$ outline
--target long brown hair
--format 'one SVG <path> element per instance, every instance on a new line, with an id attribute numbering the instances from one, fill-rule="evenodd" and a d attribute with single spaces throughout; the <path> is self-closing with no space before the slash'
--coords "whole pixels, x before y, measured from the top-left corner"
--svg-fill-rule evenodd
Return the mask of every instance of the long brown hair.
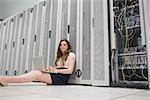
<path id="1" fill-rule="evenodd" d="M 68 55 L 69 57 L 69 52 L 71 51 L 71 47 L 70 42 L 66 39 L 62 39 L 59 43 L 58 47 L 57 54 L 55 62 L 55 65 L 57 65 L 57 63 L 61 58 L 61 62 L 64 64 L 67 59 Z M 60 51 L 61 42 L 62 42 L 65 41 L 66 42 L 68 46 L 67 51 L 66 49 L 64 56 L 63 54 L 61 50 Z"/>

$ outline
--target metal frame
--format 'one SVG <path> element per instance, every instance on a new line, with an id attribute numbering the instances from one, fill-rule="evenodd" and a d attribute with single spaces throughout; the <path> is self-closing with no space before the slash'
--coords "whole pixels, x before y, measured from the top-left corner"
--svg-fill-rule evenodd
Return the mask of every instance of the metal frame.
<path id="1" fill-rule="evenodd" d="M 149 31 L 150 33 L 150 18 L 149 20 L 150 16 L 150 9 L 149 11 L 150 7 L 149 4 L 150 6 L 150 1 L 148 0 L 143 0 L 143 7 L 144 11 L 143 9 L 144 13 L 144 20 L 145 24 L 144 22 L 145 28 L 146 37 L 145 35 L 146 39 L 146 42 L 147 52 L 148 66 L 148 77 L 149 89 L 150 87 L 150 36 Z"/>

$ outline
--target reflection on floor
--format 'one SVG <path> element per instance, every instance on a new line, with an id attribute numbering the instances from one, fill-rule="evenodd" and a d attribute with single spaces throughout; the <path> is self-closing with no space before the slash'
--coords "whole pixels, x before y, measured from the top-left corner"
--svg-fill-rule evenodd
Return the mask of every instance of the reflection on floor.
<path id="1" fill-rule="evenodd" d="M 53 85 L 49 86 L 45 84 L 41 83 L 34 82 L 34 83 L 9 84 L 8 86 L 4 87 L 0 87 L 0 100 L 150 100 L 150 90 L 125 88 L 103 87 L 84 86 L 82 85 L 65 85 L 67 86 L 61 85 Z"/>

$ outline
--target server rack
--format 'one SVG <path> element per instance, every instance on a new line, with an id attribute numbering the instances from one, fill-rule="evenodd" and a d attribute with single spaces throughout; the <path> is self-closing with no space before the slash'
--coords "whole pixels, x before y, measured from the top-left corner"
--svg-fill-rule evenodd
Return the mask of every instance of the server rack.
<path id="1" fill-rule="evenodd" d="M 2 49 L 3 41 L 2 41 L 4 37 L 3 30 L 4 32 L 4 22 L 5 21 L 1 22 L 1 31 L 0 44 L 1 45 L 0 50 L 0 67 L 1 65 L 0 70 L 2 70 L 2 61 L 1 62 L 2 58 L 2 52 L 3 54 Z M 2 75 L 2 71 L 0 72 Z"/>
<path id="2" fill-rule="evenodd" d="M 78 46 L 77 39 L 77 0 L 69 0 L 71 1 L 67 1 L 69 2 L 68 7 L 68 32 L 66 33 L 70 34 L 68 36 L 70 42 L 72 46 L 72 50 L 76 55 L 76 59 L 78 57 L 77 50 L 77 44 Z M 77 71 L 78 65 L 76 64 L 75 68 L 71 77 L 69 81 L 69 83 L 80 83 L 78 81 L 78 77 L 77 77 L 75 72 Z"/>
<path id="3" fill-rule="evenodd" d="M 22 44 L 21 40 L 22 41 L 21 39 L 23 26 L 21 25 L 23 25 L 24 17 L 23 13 L 21 13 L 17 15 L 18 17 L 18 22 L 19 20 L 17 30 L 16 35 L 17 33 L 16 38 L 16 42 L 15 40 L 16 45 L 15 48 L 16 46 L 15 53 L 16 51 L 15 58 L 16 58 L 15 61 L 14 63 L 13 61 L 14 65 L 14 70 L 13 68 L 14 72 L 14 75 L 19 75 L 20 67 L 19 65 L 18 67 L 18 62 L 20 62 L 19 59 L 20 61 L 19 56 L 19 54 L 20 48 Z"/>
<path id="4" fill-rule="evenodd" d="M 148 0 L 143 0 L 143 4 L 144 18 L 144 26 L 145 26 L 144 30 L 145 28 L 146 38 L 147 51 L 147 55 L 148 67 L 148 83 L 150 89 L 150 43 L 149 45 L 150 41 L 150 33 L 149 35 L 150 27 L 150 18 L 149 20 L 150 14 L 150 5 L 149 7 L 150 1 Z"/>
<path id="5" fill-rule="evenodd" d="M 25 26 L 24 22 L 25 24 L 25 16 L 26 18 L 25 13 L 27 12 L 23 11 L 24 12 L 20 13 L 20 20 L 21 20 L 20 24 L 19 28 L 20 26 L 18 34 L 21 36 L 18 37 L 17 46 L 17 52 L 15 65 L 17 69 L 17 75 L 24 73 L 25 72 L 21 72 L 21 66 L 22 68 L 21 64 L 22 60 L 21 62 L 22 58 L 21 60 L 22 56 L 22 48 L 23 50 L 22 45 L 24 45 L 23 36 L 24 24 Z"/>
<path id="6" fill-rule="evenodd" d="M 106 17 L 108 13 L 107 9 L 107 5 L 108 1 L 104 0 L 98 1 L 100 0 L 77 0 L 77 27 L 76 34 L 77 32 L 76 39 L 76 54 L 77 58 L 76 75 L 78 84 L 83 84 L 99 86 L 109 86 L 109 55 L 108 50 L 109 52 L 108 37 L 108 18 Z"/>
<path id="7" fill-rule="evenodd" d="M 51 0 L 47 0 L 46 3 L 46 8 L 45 21 L 44 34 L 44 36 L 43 45 L 44 43 L 43 48 L 43 55 L 44 59 L 45 63 L 44 61 L 45 66 L 50 66 L 48 65 L 47 65 L 49 61 L 48 56 L 48 51 L 49 53 L 48 49 L 49 35 L 49 31 L 50 17 L 50 10 L 51 4 Z"/>
<path id="8" fill-rule="evenodd" d="M 0 64 L 2 73 L 5 74 L 5 68 L 11 71 L 9 75 L 16 75 L 25 73 L 34 69 L 32 61 L 32 58 L 40 55 L 44 57 L 45 65 L 49 66 L 54 64 L 54 59 L 56 52 L 59 40 L 63 38 L 67 38 L 71 42 L 73 50 L 76 54 L 76 68 L 70 82 L 72 83 L 93 85 L 104 86 L 109 86 L 109 75 L 108 70 L 109 72 L 108 49 L 108 28 L 107 9 L 107 5 L 108 1 L 104 0 L 41 0 L 34 5 L 30 8 L 14 16 L 13 17 L 13 24 L 11 21 L 11 25 L 7 25 L 7 20 L 2 21 L 2 40 L 1 42 L 2 46 L 0 52 L 5 53 L 5 40 L 7 36 L 5 33 L 7 33 L 7 27 L 10 26 L 8 31 L 12 31 L 12 36 L 10 36 L 11 40 L 7 42 L 11 44 L 7 53 L 10 57 L 8 67 L 3 66 L 4 62 L 3 59 L 5 56 L 0 54 Z"/>
<path id="9" fill-rule="evenodd" d="M 99 86 L 110 86 L 109 71 L 109 40 L 108 23 L 108 1 L 106 0 L 91 0 L 91 5 L 93 1 L 93 3 L 92 8 L 93 6 L 92 11 L 93 13 L 91 19 L 91 25 L 92 29 L 91 38 L 91 65 L 92 85 Z"/>
<path id="10" fill-rule="evenodd" d="M 0 62 L 1 70 L 2 70 L 1 74 L 4 75 L 5 75 L 5 66 L 4 68 L 5 64 L 4 65 L 5 61 L 6 49 L 7 48 L 6 45 L 7 36 L 8 26 L 8 19 L 6 20 L 2 23 L 3 27 L 2 31 L 1 35 L 2 33 L 2 39 L 1 44 L 2 42 L 1 47 L 1 51 Z"/>
<path id="11" fill-rule="evenodd" d="M 21 38 L 22 44 L 20 48 L 21 48 L 20 53 L 20 59 L 19 57 L 20 61 L 20 62 L 18 66 L 20 66 L 19 74 L 22 74 L 27 72 L 27 70 L 25 70 L 25 63 L 24 65 L 25 61 L 25 58 L 26 54 L 25 56 L 26 52 L 26 47 L 27 43 L 26 40 L 27 42 L 26 38 L 27 34 L 27 31 L 28 27 L 27 29 L 29 21 L 28 19 L 29 17 L 29 13 L 26 9 L 24 12 L 23 10 L 24 21 L 23 25 L 22 34 Z"/>
<path id="12" fill-rule="evenodd" d="M 10 23 L 9 33 L 7 34 L 9 34 L 9 38 L 7 44 L 7 53 L 6 58 L 7 56 L 6 61 L 6 67 L 5 65 L 6 69 L 5 67 L 5 73 L 6 75 L 10 75 L 11 69 L 10 71 L 9 65 L 10 67 L 10 58 L 12 57 L 10 57 L 12 45 L 12 41 L 13 31 L 15 23 L 14 22 L 14 18 L 13 17 L 8 20 L 10 20 L 9 24 Z"/>
<path id="13" fill-rule="evenodd" d="M 8 43 L 9 37 L 10 25 L 10 21 L 8 17 L 6 24 L 7 27 L 6 28 L 5 36 L 4 45 L 4 50 L 3 54 L 4 52 L 3 57 L 3 65 L 2 63 L 3 69 L 6 75 L 9 73 L 6 71 L 7 66 L 6 68 L 6 63 L 8 50 Z"/>
<path id="14" fill-rule="evenodd" d="M 111 57 L 112 63 L 111 61 L 112 75 L 112 81 L 111 85 L 114 86 L 130 87 L 141 88 L 148 88 L 148 71 L 147 52 L 147 46 L 145 36 L 144 22 L 143 15 L 143 0 L 110 0 L 110 4 L 111 26 L 111 55 L 112 53 Z"/>
<path id="15" fill-rule="evenodd" d="M 58 0 L 51 0 L 52 5 L 51 3 L 52 7 L 51 8 L 51 14 L 50 12 L 51 16 L 50 14 L 51 18 L 49 29 L 49 38 L 50 36 L 49 41 L 50 46 L 49 49 L 49 53 L 50 51 L 49 55 L 50 59 L 49 57 L 49 63 L 50 65 L 54 65 L 54 61 L 56 52 L 56 47 L 57 49 L 56 44 L 56 39 L 57 37 L 56 36 L 57 32 L 56 34 L 57 30 L 56 32 L 57 28 L 57 22 L 56 24 L 57 17 L 55 16 L 58 16 L 58 12 L 57 14 L 58 8 Z"/>
<path id="16" fill-rule="evenodd" d="M 48 49 L 47 54 L 47 64 L 45 65 L 49 66 L 53 64 L 51 63 L 50 62 L 50 57 L 51 59 L 50 54 L 51 45 L 50 47 L 51 40 L 51 34 L 52 22 L 52 18 L 53 4 L 53 0 L 50 0 L 49 3 L 50 8 L 49 6 L 49 13 L 48 11 L 49 15 L 49 19 L 48 32 L 48 38 L 47 51 Z"/>

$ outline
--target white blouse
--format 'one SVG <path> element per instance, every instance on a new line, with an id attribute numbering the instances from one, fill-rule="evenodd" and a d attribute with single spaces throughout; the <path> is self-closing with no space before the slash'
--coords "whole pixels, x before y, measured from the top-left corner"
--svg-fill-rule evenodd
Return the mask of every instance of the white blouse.
<path id="1" fill-rule="evenodd" d="M 67 67 L 69 65 L 69 61 L 72 59 L 75 60 L 75 54 L 72 52 L 70 52 L 68 57 L 65 63 L 63 64 L 65 65 L 62 64 L 61 59 L 57 62 L 57 66 L 63 66 Z"/>

